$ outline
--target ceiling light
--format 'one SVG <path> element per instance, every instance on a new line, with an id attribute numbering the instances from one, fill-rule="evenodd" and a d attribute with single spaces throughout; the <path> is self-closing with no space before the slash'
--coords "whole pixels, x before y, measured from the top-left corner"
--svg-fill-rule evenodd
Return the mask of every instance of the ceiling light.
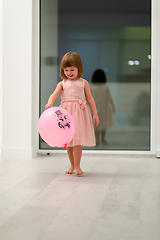
<path id="1" fill-rule="evenodd" d="M 132 65 L 130 66 L 134 65 L 134 61 L 133 60 L 129 60 L 128 63 L 128 65 Z"/>
<path id="2" fill-rule="evenodd" d="M 137 60 L 135 60 L 134 63 L 135 65 L 139 65 L 141 63 Z"/>

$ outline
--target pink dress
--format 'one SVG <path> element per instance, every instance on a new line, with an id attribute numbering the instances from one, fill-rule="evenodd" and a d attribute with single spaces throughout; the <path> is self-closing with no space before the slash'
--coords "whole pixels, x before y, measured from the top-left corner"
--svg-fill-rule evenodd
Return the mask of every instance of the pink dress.
<path id="1" fill-rule="evenodd" d="M 72 140 L 68 145 L 68 147 L 72 147 L 77 145 L 88 146 L 94 146 L 96 145 L 95 141 L 94 126 L 93 126 L 91 113 L 88 106 L 86 105 L 84 87 L 84 83 L 85 83 L 84 79 L 81 78 L 75 81 L 69 80 L 63 80 L 63 89 L 61 93 L 61 103 L 60 107 L 64 108 L 65 109 L 69 112 L 70 112 L 74 119 L 75 123 L 75 132 L 74 136 Z"/>
<path id="2" fill-rule="evenodd" d="M 113 127 L 113 114 L 112 110 L 108 96 L 108 88 L 105 83 L 95 83 L 91 88 L 92 95 L 95 101 L 99 118 L 100 120 L 98 127 L 96 128 L 97 130 L 101 129 L 102 130 L 106 130 L 106 128 L 110 128 Z"/>

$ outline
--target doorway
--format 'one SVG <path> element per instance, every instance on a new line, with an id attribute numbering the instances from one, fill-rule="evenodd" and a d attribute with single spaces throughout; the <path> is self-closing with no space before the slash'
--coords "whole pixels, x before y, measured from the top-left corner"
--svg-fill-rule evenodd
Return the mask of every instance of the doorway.
<path id="1" fill-rule="evenodd" d="M 96 146 L 92 148 L 84 148 L 85 150 L 112 151 L 150 151 L 151 141 L 151 123 L 151 61 L 151 1 L 147 0 L 145 4 L 141 1 L 136 0 L 133 2 L 123 1 L 123 6 L 118 0 L 110 1 L 105 1 L 101 0 L 96 3 L 90 0 L 78 2 L 71 0 L 67 1 L 67 6 L 64 0 L 41 0 L 40 15 L 40 44 L 40 108 L 39 113 L 41 114 L 50 94 L 54 91 L 55 87 L 60 80 L 59 73 L 59 66 L 62 56 L 69 51 L 76 51 L 81 56 L 84 68 L 84 78 L 89 82 L 92 89 L 92 78 L 93 72 L 97 69 L 103 70 L 107 79 L 107 85 L 109 89 L 115 105 L 116 113 L 112 116 L 113 122 L 112 126 L 106 127 L 105 143 L 101 142 Z M 39 148 L 43 150 L 57 150 L 50 147 L 40 138 L 39 141 Z M 53 104 L 57 107 L 60 103 L 60 98 Z"/>

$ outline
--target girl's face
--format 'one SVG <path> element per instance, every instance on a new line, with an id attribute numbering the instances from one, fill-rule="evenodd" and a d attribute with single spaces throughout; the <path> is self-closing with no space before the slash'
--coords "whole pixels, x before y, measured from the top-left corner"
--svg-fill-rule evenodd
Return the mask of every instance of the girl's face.
<path id="1" fill-rule="evenodd" d="M 73 80 L 77 80 L 78 79 L 77 75 L 78 77 L 78 68 L 74 67 L 67 67 L 64 69 L 64 73 L 68 79 Z"/>

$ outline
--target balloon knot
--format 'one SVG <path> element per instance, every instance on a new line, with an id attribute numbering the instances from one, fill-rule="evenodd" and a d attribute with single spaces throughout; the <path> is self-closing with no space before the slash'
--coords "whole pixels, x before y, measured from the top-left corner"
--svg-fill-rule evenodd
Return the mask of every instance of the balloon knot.
<path id="1" fill-rule="evenodd" d="M 63 148 L 66 149 L 67 148 L 67 144 L 65 144 Z"/>

